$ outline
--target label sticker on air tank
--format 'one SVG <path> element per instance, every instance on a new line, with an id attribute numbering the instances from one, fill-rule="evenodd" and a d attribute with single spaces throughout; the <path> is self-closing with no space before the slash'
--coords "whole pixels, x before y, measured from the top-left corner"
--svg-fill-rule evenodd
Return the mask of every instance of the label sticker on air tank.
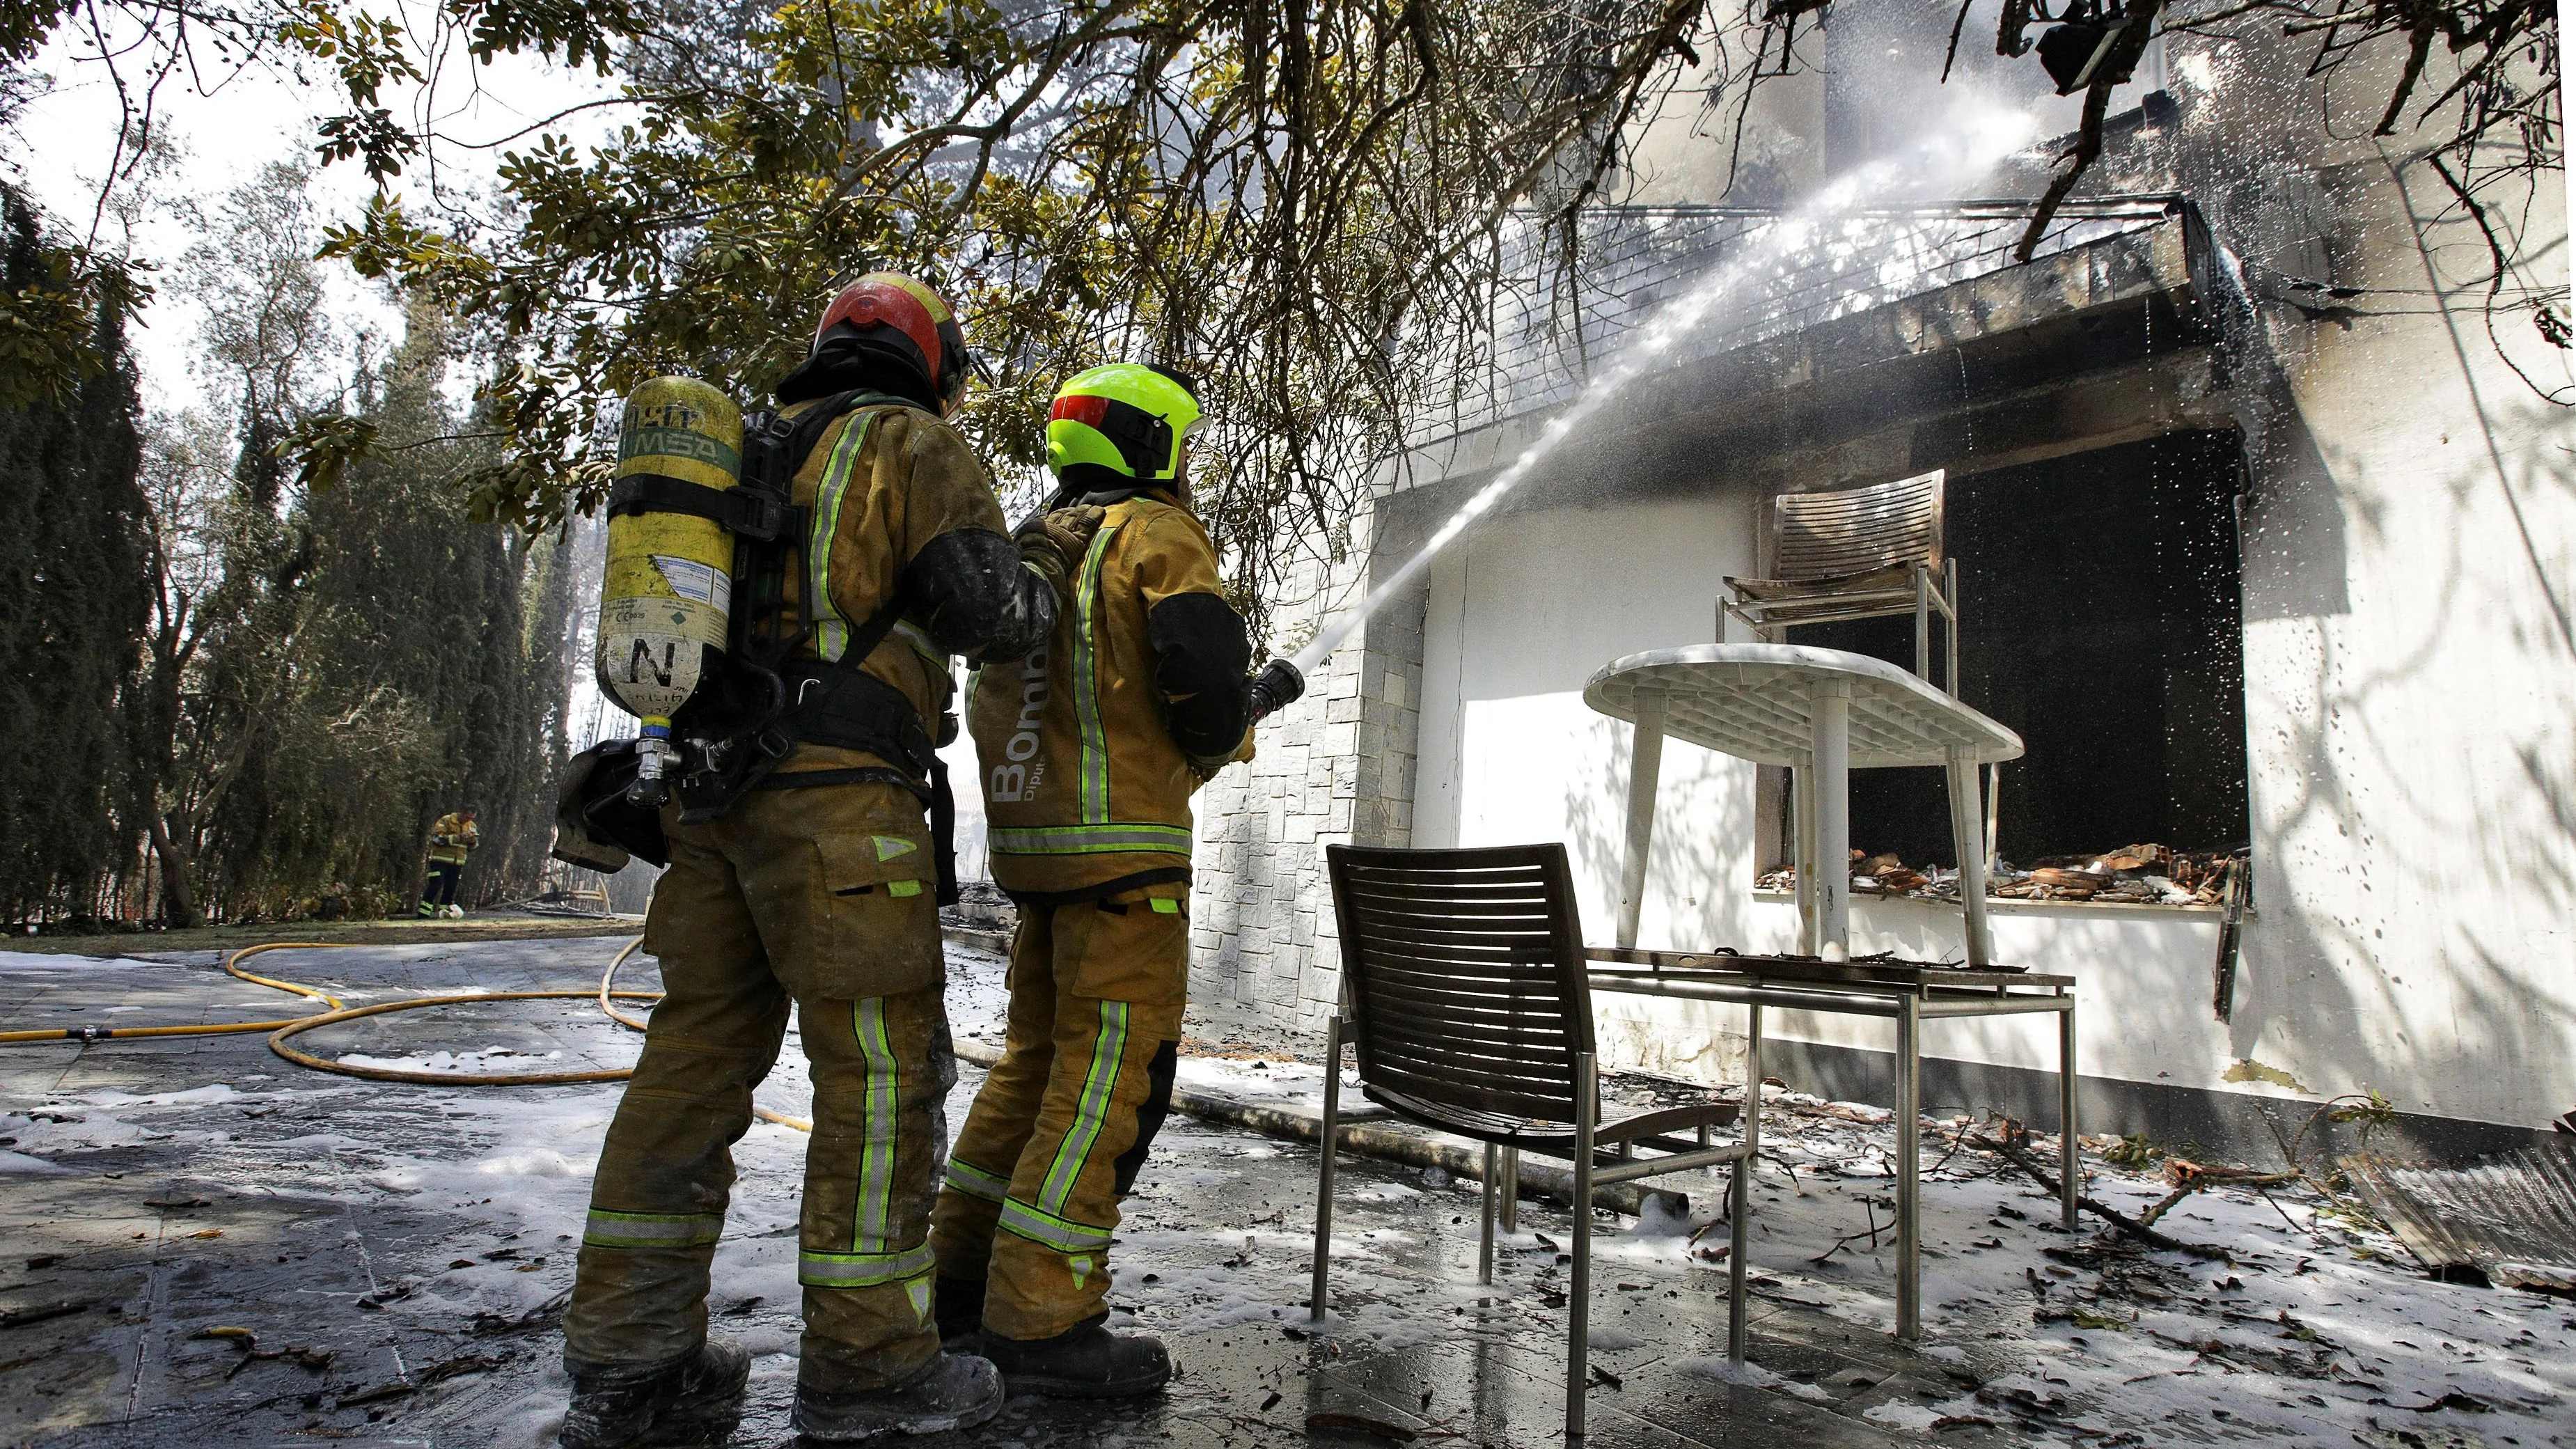
<path id="1" fill-rule="evenodd" d="M 640 595 L 602 600 L 599 630 L 603 649 L 611 638 L 623 635 L 679 635 L 718 649 L 724 647 L 726 616 L 720 608 L 696 600 L 673 596 Z"/>
<path id="2" fill-rule="evenodd" d="M 705 563 L 675 555 L 651 554 L 651 561 L 673 593 L 678 597 L 710 605 L 718 611 L 729 613 L 731 580 L 728 573 Z"/>
<path id="3" fill-rule="evenodd" d="M 699 681 L 705 651 L 697 640 L 674 633 L 602 628 L 595 667 L 596 677 L 625 709 L 641 718 L 669 717 L 691 696 Z"/>

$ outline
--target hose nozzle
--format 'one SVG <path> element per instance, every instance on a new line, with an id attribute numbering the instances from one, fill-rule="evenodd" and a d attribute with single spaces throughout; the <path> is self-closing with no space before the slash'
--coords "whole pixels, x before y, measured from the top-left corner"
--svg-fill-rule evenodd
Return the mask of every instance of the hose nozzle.
<path id="1" fill-rule="evenodd" d="M 1275 658 L 1256 677 L 1251 688 L 1250 722 L 1256 724 L 1300 698 L 1305 690 L 1305 676 L 1286 658 Z"/>

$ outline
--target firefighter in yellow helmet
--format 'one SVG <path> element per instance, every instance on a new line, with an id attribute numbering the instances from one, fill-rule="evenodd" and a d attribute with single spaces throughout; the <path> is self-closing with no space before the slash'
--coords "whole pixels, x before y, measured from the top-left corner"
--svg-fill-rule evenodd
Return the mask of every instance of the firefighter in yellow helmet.
<path id="1" fill-rule="evenodd" d="M 980 1091 L 950 1158 L 934 1221 L 940 1333 L 992 1359 L 1012 1391 L 1109 1398 L 1154 1391 L 1169 1378 L 1171 1361 L 1159 1340 L 1105 1329 L 1109 1244 L 1126 1194 L 1168 1109 L 1187 983 L 1191 794 L 1224 763 L 1250 757 L 1250 725 L 1303 690 L 1283 660 L 1251 680 L 1245 625 L 1221 595 L 1211 539 L 1188 506 L 1186 446 L 1202 412 L 1189 378 L 1151 365 L 1111 365 L 1079 373 L 1057 394 L 1047 432 L 1047 460 L 1060 482 L 1055 506 L 1021 529 L 1036 559 L 1052 547 L 1067 590 L 1051 640 L 1020 663 L 987 663 L 974 678 L 968 714 L 979 757 L 993 876 L 1021 910 L 1010 961 L 1006 1052 Z"/>
<path id="2" fill-rule="evenodd" d="M 476 810 L 469 807 L 441 816 L 432 826 L 426 883 L 418 909 L 419 917 L 462 916 L 462 910 L 456 904 L 457 891 L 469 853 L 480 844 Z"/>
<path id="3" fill-rule="evenodd" d="M 793 1425 L 809 1442 L 844 1442 L 972 1426 L 998 1410 L 1003 1390 L 989 1362 L 945 1353 L 933 1325 L 929 1217 L 946 1148 L 943 1101 L 952 1084 L 933 840 L 924 805 L 934 794 L 934 723 L 951 703 L 950 657 L 1017 660 L 1053 630 L 1056 593 L 1010 538 L 987 470 L 945 420 L 971 367 L 956 320 L 935 292 L 909 277 L 872 273 L 841 293 L 824 314 L 806 361 L 778 385 L 778 418 L 758 432 L 764 476 L 782 479 L 802 527 L 748 549 L 734 611 L 746 633 L 726 657 L 769 658 L 770 712 L 747 738 L 725 736 L 731 688 L 700 691 L 671 721 L 704 764 L 658 817 L 667 862 L 645 928 L 666 991 L 602 1149 L 565 1330 L 565 1363 L 574 1388 L 560 1440 L 569 1449 L 723 1443 L 740 1416 L 748 1359 L 741 1346 L 708 1336 L 706 1294 L 735 1173 L 729 1148 L 752 1123 L 753 1090 L 774 1065 L 793 1003 L 815 1090 L 799 1232 L 804 1324 Z M 765 773 L 730 775 L 716 765 L 755 748 L 775 763 Z"/>

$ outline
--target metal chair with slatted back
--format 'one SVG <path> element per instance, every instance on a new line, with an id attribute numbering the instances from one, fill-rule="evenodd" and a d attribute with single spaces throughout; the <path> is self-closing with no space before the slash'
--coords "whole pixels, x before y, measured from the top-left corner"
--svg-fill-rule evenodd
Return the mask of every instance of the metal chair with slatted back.
<path id="1" fill-rule="evenodd" d="M 1732 615 L 1763 633 L 1776 628 L 1914 613 L 1917 676 L 1931 683 L 1929 621 L 1936 611 L 1946 623 L 1946 689 L 1955 696 L 1958 689 L 1958 580 L 1955 560 L 1944 557 L 1943 498 L 1945 470 L 1864 487 L 1779 495 L 1773 500 L 1772 578 L 1723 578 L 1734 598 L 1720 601 L 1719 641 L 1724 643 L 1724 616 Z"/>
<path id="2" fill-rule="evenodd" d="M 1746 1145 L 1710 1147 L 1707 1129 L 1736 1121 L 1738 1105 L 1711 1100 L 1601 1124 L 1586 962 L 1564 846 L 1548 845 L 1425 851 L 1329 845 L 1326 853 L 1343 954 L 1346 1011 L 1329 1023 L 1323 1141 L 1338 1140 L 1341 1042 L 1355 1038 L 1361 1091 L 1401 1119 L 1485 1143 L 1479 1280 L 1491 1283 L 1499 1150 L 1567 1159 L 1572 1167 L 1572 1267 L 1567 1413 L 1569 1439 L 1584 1434 L 1591 1204 L 1594 1186 L 1744 1161 Z M 1319 1173 L 1312 1315 L 1325 1319 L 1335 1154 L 1327 1148 Z M 1745 1194 L 1738 1192 L 1733 1218 L 1731 1352 L 1742 1358 Z M 1640 1146 L 1665 1155 L 1638 1158 Z"/>

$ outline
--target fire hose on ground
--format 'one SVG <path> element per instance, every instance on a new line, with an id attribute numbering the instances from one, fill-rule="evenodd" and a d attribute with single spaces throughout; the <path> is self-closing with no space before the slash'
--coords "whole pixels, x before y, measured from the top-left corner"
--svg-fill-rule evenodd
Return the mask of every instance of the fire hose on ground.
<path id="1" fill-rule="evenodd" d="M 0 1032 L 0 1045 L 115 1040 L 268 1032 L 271 1052 L 301 1067 L 360 1079 L 429 1085 L 532 1086 L 592 1084 L 627 1080 L 632 1068 L 506 1073 L 413 1069 L 322 1058 L 291 1044 L 293 1038 L 321 1027 L 389 1013 L 505 1001 L 592 999 L 616 1025 L 641 1033 L 647 1021 L 616 1009 L 617 1001 L 657 1002 L 661 992 L 615 989 L 615 976 L 643 944 L 640 935 L 627 942 L 605 969 L 597 988 L 434 994 L 352 1007 L 318 987 L 259 975 L 241 968 L 243 960 L 269 951 L 363 949 L 376 943 L 275 942 L 241 948 L 223 959 L 222 970 L 240 980 L 324 1003 L 326 1010 L 299 1017 L 265 1021 L 109 1028 L 92 1026 Z M 1456 1178 L 1481 1178 L 1482 1151 L 1365 1122 L 1344 1122 L 1337 1132 L 1340 1150 L 1404 1165 L 1442 1169 Z M 1170 1105 L 1187 1115 L 1310 1144 L 1321 1140 L 1321 1121 L 1299 1113 L 1178 1086 Z M 1595 1188 L 1594 1205 L 1635 1216 L 1645 1211 L 1647 1198 L 1659 1198 L 1668 1214 L 1686 1212 L 1686 1199 L 1676 1193 L 1624 1183 Z M 1566 1204 L 1571 1196 L 1571 1172 L 1526 1161 L 1517 1170 L 1523 1194 Z M 960 1040 L 952 1044 L 959 1058 L 988 1069 L 1000 1060 L 999 1048 Z M 810 1133 L 811 1122 L 755 1106 L 756 1118 Z"/>
<path id="2" fill-rule="evenodd" d="M 581 1071 L 498 1073 L 392 1067 L 323 1058 L 290 1043 L 293 1037 L 328 1025 L 396 1012 L 503 1001 L 597 999 L 603 1011 L 620 1025 L 641 1032 L 646 1023 L 616 1010 L 612 1002 L 621 999 L 649 1003 L 660 999 L 660 992 L 614 990 L 613 975 L 643 943 L 641 935 L 629 941 L 612 961 L 598 989 L 444 993 L 352 1007 L 318 987 L 255 974 L 241 967 L 244 960 L 269 951 L 362 949 L 375 943 L 276 942 L 242 948 L 225 957 L 221 969 L 237 979 L 322 1002 L 329 1009 L 299 1017 L 265 1021 L 112 1028 L 91 1026 L 0 1032 L 0 1045 L 68 1040 L 91 1041 L 268 1032 L 270 1049 L 281 1058 L 310 1069 L 370 1080 L 432 1085 L 519 1086 L 591 1084 L 625 1080 L 633 1074 L 630 1068 L 605 1068 Z M 810 1123 L 755 1106 L 758 1118 L 809 1132 Z"/>

